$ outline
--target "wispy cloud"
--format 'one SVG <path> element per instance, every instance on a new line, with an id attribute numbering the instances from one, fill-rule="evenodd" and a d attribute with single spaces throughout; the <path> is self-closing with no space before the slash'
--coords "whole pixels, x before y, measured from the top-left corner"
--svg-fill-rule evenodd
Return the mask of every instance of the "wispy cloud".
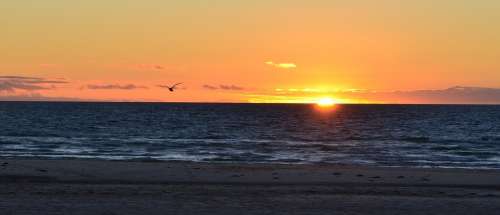
<path id="1" fill-rule="evenodd" d="M 292 69 L 297 68 L 296 64 L 292 63 L 276 63 L 271 61 L 268 61 L 264 63 L 266 64 L 273 67 L 284 69 Z"/>
<path id="2" fill-rule="evenodd" d="M 220 89 L 216 86 L 208 85 L 206 84 L 202 86 L 204 89 L 211 90 L 216 90 Z"/>
<path id="3" fill-rule="evenodd" d="M 0 76 L 0 79 L 14 79 L 12 80 L 18 79 L 25 80 L 36 79 L 40 79 L 38 78 L 31 77 L 19 76 Z"/>
<path id="4" fill-rule="evenodd" d="M 148 89 L 148 87 L 131 84 L 120 85 L 118 84 L 107 84 L 101 85 L 89 84 L 91 85 L 87 85 L 82 89 L 99 90 L 127 90 L 144 89 Z"/>
<path id="5" fill-rule="evenodd" d="M 242 87 L 237 86 L 233 85 L 220 85 L 219 88 L 223 90 L 233 90 L 237 91 L 244 90 L 244 88 Z"/>
<path id="6" fill-rule="evenodd" d="M 271 92 L 263 92 L 259 94 L 250 95 L 250 100 L 257 102 L 276 102 L 299 101 L 304 101 L 325 96 L 334 98 L 346 103 L 383 103 L 406 104 L 500 104 L 500 88 L 467 87 L 457 86 L 445 89 L 429 90 L 399 91 L 381 91 L 354 89 L 346 90 L 325 91 L 321 90 L 293 89 L 276 89 Z"/>
<path id="7" fill-rule="evenodd" d="M 34 77 L 18 76 L 0 76 L 0 81 L 8 81 L 15 82 L 15 81 L 19 82 L 37 84 L 62 84 L 69 83 L 66 81 L 61 79 L 55 80 L 43 78 Z"/>
<path id="8" fill-rule="evenodd" d="M 99 100 L 83 99 L 71 97 L 50 97 L 37 93 L 31 93 L 27 94 L 13 95 L 8 95 L 4 96 L 0 95 L 0 101 L 101 101 Z"/>
<path id="9" fill-rule="evenodd" d="M 389 98 L 393 97 L 398 98 L 403 98 L 408 101 L 413 101 L 417 103 L 445 103 L 458 104 L 462 103 L 483 104 L 500 104 L 500 89 L 496 88 L 468 87 L 459 86 L 455 86 L 447 89 L 437 90 L 428 90 L 406 91 L 399 91 L 393 92 L 388 94 Z M 382 95 L 385 93 L 377 93 Z"/>
<path id="10" fill-rule="evenodd" d="M 239 86 L 233 85 L 221 85 L 223 84 L 216 86 L 212 85 L 208 85 L 206 84 L 202 86 L 204 89 L 211 90 L 222 90 L 237 91 L 241 91 L 245 89 L 245 88 Z"/>
<path id="11" fill-rule="evenodd" d="M 17 90 L 32 91 L 43 90 L 47 90 L 56 88 L 56 85 L 61 84 L 67 84 L 68 82 L 64 80 L 55 80 L 43 78 L 34 77 L 20 76 L 0 76 L 0 92 L 7 92 L 11 93 Z"/>

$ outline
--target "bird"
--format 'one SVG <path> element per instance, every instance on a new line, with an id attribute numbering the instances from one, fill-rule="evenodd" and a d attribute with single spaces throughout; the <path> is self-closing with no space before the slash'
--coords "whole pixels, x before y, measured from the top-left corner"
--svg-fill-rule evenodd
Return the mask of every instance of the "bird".
<path id="1" fill-rule="evenodd" d="M 160 87 L 167 88 L 170 92 L 174 92 L 174 91 L 178 85 L 184 84 L 182 83 L 177 83 L 171 86 L 165 85 L 159 85 Z"/>

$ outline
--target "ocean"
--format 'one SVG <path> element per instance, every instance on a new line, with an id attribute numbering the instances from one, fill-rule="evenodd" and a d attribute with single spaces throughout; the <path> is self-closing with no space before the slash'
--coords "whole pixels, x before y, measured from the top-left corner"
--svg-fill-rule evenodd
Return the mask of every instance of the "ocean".
<path id="1" fill-rule="evenodd" d="M 4 158 L 74 159 L 134 160 L 153 161 L 173 161 L 259 163 L 325 163 L 353 165 L 458 168 L 485 168 L 500 169 L 500 106 L 456 105 L 339 105 L 321 108 L 315 105 L 287 104 L 208 104 L 174 103 L 92 103 L 48 102 L 0 102 L 0 156 Z"/>

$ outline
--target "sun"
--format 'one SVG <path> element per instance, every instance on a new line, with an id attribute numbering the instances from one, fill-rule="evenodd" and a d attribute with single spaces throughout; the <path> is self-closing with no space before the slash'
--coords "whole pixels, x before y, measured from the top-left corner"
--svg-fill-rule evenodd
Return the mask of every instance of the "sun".
<path id="1" fill-rule="evenodd" d="M 315 103 L 319 106 L 324 107 L 329 107 L 335 105 L 336 103 L 334 99 L 330 98 L 326 97 L 328 98 L 321 98 Z"/>

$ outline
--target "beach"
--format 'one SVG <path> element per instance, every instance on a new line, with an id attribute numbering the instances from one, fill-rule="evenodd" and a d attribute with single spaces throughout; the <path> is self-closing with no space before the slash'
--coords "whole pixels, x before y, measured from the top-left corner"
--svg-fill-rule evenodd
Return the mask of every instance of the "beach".
<path id="1" fill-rule="evenodd" d="M 0 208 L 3 214 L 237 214 L 443 214 L 447 213 L 462 214 L 496 214 L 500 208 L 500 170 L 379 167 L 321 164 L 257 164 L 223 163 L 165 162 L 81 160 L 45 160 L 5 159 L 0 161 Z"/>
<path id="2" fill-rule="evenodd" d="M 500 46 L 500 1 L 412 0 L 314 0 L 220 1 L 201 0 L 139 1 L 65 0 L 5 1 L 0 4 L 0 23 L 3 27 L 0 54 L 0 215 L 366 215 L 476 215 L 500 215 Z"/>

